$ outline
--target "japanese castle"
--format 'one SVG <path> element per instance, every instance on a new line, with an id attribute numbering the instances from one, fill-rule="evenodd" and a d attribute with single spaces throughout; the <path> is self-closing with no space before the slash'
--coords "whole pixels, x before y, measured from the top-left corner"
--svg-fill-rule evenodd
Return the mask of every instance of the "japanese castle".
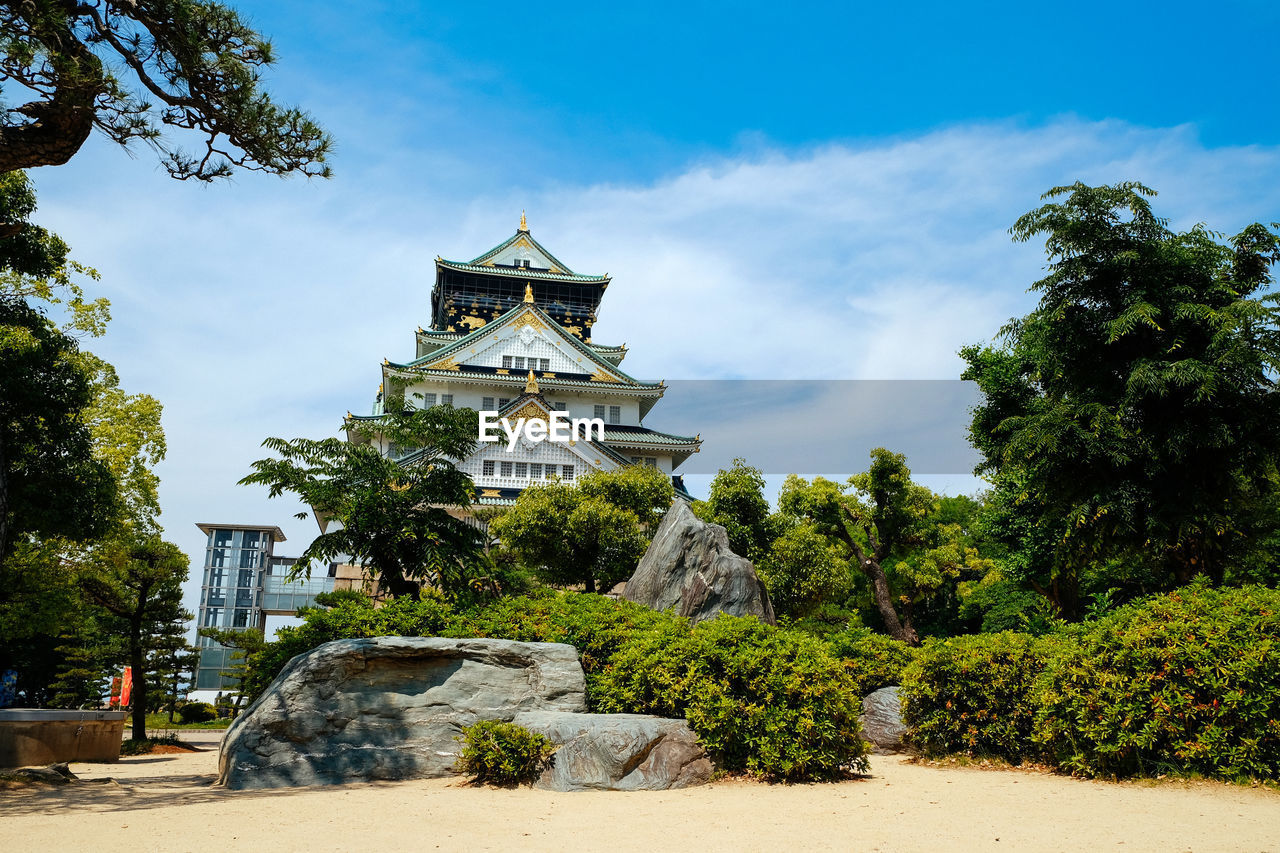
<path id="1" fill-rule="evenodd" d="M 644 426 L 642 422 L 667 388 L 663 383 L 635 379 L 620 368 L 628 348 L 594 343 L 590 335 L 610 276 L 577 274 L 533 239 L 523 212 L 517 233 L 470 262 L 437 259 L 430 328 L 416 330 L 416 357 L 404 364 L 383 360 L 381 385 L 370 416 L 347 415 L 348 440 L 366 440 L 350 428 L 360 421 L 374 420 L 383 414 L 386 389 L 404 389 L 405 406 L 425 407 L 444 405 L 492 411 L 514 423 L 522 419 L 546 419 L 557 409 L 571 418 L 598 418 L 606 424 L 602 441 L 595 430 L 572 442 L 532 441 L 523 436 L 511 451 L 506 440 L 483 445 L 459 466 L 475 481 L 477 504 L 510 505 L 523 489 L 555 478 L 568 483 L 588 472 L 645 463 L 671 475 L 678 494 L 687 495 L 674 470 L 701 447 L 701 438 L 669 434 Z M 402 451 L 387 444 L 381 451 L 398 458 Z"/>

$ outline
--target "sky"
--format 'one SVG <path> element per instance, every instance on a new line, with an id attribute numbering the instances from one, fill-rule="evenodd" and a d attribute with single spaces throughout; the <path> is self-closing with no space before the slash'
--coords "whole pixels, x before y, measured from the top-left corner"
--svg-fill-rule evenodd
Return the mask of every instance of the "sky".
<path id="1" fill-rule="evenodd" d="M 1140 180 L 1159 191 L 1155 208 L 1182 229 L 1201 221 L 1230 235 L 1251 222 L 1280 220 L 1280 118 L 1274 42 L 1280 7 L 1264 2 L 1164 3 L 667 4 L 352 4 L 319 1 L 234 3 L 273 42 L 278 62 L 266 77 L 273 95 L 308 109 L 336 138 L 331 181 L 249 175 L 209 186 L 171 181 L 145 147 L 127 152 L 95 136 L 68 165 L 32 171 L 41 203 L 36 220 L 58 232 L 103 278 L 89 290 L 112 299 L 113 325 L 88 346 L 117 366 L 126 391 L 151 393 L 164 403 L 169 455 L 159 468 L 165 534 L 193 557 L 188 606 L 194 608 L 205 540 L 196 522 L 279 524 L 288 537 L 277 553 L 298 554 L 315 533 L 314 522 L 292 519 L 301 506 L 235 483 L 263 453 L 262 438 L 335 435 L 346 411 L 368 411 L 383 360 L 412 357 L 414 328 L 428 325 L 434 257 L 468 260 L 513 234 L 524 209 L 533 235 L 576 271 L 613 275 L 593 338 L 631 347 L 625 366 L 633 376 L 665 379 L 956 380 L 961 345 L 990 341 L 1004 321 L 1033 307 L 1027 287 L 1044 273 L 1043 245 L 1012 243 L 1008 227 L 1053 185 Z M 978 487 L 973 478 L 952 475 L 925 481 L 952 491 Z M 645 425 L 665 427 L 660 403 Z"/>

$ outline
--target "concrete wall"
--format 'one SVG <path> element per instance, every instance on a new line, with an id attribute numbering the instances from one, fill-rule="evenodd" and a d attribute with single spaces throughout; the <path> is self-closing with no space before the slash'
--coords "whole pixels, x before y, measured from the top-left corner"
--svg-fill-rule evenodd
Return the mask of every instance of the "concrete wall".
<path id="1" fill-rule="evenodd" d="M 7 709 L 0 711 L 0 767 L 21 767 L 73 761 L 112 762 L 118 761 L 127 711 L 75 711 Z"/>

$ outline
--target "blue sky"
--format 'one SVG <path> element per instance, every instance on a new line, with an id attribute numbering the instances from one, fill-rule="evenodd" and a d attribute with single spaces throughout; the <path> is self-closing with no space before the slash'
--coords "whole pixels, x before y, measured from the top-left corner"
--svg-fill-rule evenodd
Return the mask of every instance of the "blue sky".
<path id="1" fill-rule="evenodd" d="M 1181 228 L 1201 221 L 1230 234 L 1252 221 L 1280 220 L 1280 126 L 1274 41 L 1280 10 L 1262 2 L 1127 4 L 913 4 L 908 11 L 848 4 L 358 4 L 315 2 L 236 3 L 273 39 L 280 61 L 267 80 L 275 93 L 310 110 L 338 140 L 330 182 L 247 175 L 210 187 L 171 182 L 144 148 L 129 155 L 95 137 L 69 165 L 33 171 L 42 204 L 38 215 L 104 276 L 92 290 L 113 300 L 109 335 L 88 345 L 118 366 L 124 386 L 162 400 L 170 454 L 160 469 L 166 533 L 201 563 L 204 545 L 196 521 L 279 523 L 290 537 L 282 552 L 299 553 L 315 526 L 291 518 L 298 506 L 237 485 L 266 436 L 334 435 L 345 412 L 368 410 L 383 360 L 410 357 L 415 326 L 428 323 L 433 257 L 471 258 L 512 234 L 524 208 L 534 235 L 572 267 L 615 277 L 595 328 L 597 341 L 630 344 L 632 375 L 669 379 L 955 379 L 960 345 L 989 339 L 1004 321 L 1032 305 L 1025 288 L 1043 272 L 1042 247 L 1010 242 L 1007 227 L 1053 184 L 1139 179 L 1160 190 L 1156 208 Z M 661 404 L 645 422 L 663 428 Z"/>

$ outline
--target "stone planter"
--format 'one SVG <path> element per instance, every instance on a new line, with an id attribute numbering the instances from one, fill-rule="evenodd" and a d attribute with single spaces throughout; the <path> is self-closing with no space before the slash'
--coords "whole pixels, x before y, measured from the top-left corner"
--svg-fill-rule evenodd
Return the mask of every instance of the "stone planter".
<path id="1" fill-rule="evenodd" d="M 115 762 L 119 757 L 127 711 L 16 709 L 0 709 L 0 767 L 22 767 L 74 761 L 83 762 Z"/>

